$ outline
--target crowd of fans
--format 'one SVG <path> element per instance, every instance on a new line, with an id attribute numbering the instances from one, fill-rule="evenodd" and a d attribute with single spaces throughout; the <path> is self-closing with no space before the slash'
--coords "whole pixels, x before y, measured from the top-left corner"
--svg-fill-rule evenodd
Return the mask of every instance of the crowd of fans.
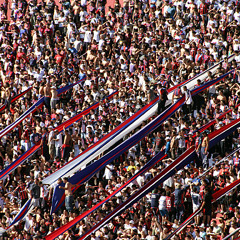
<path id="1" fill-rule="evenodd" d="M 201 214 L 194 218 L 193 223 L 172 239 L 202 240 L 222 238 L 240 227 L 240 198 L 237 188 L 212 206 L 212 193 L 223 188 L 239 178 L 240 162 L 239 151 L 217 164 L 223 157 L 240 146 L 239 129 L 209 150 L 207 132 L 197 134 L 194 139 L 192 133 L 213 119 L 218 120 L 208 131 L 213 131 L 240 117 L 240 108 L 236 107 L 240 102 L 240 89 L 238 65 L 240 61 L 240 27 L 240 6 L 237 0 L 214 1 L 196 0 L 175 0 L 125 1 L 121 4 L 116 0 L 114 7 L 106 7 L 105 0 L 93 1 L 64 0 L 58 4 L 53 0 L 41 1 L 5 0 L 0 9 L 0 47 L 1 105 L 6 104 L 6 109 L 0 113 L 0 126 L 1 130 L 13 122 L 31 106 L 44 96 L 44 105 L 0 140 L 0 168 L 4 169 L 31 147 L 40 141 L 41 149 L 0 183 L 0 207 L 1 211 L 0 226 L 6 229 L 24 204 L 30 197 L 34 199 L 34 209 L 27 217 L 1 236 L 5 239 L 41 239 L 99 202 L 124 183 L 161 150 L 165 151 L 169 158 L 159 163 L 97 210 L 58 238 L 61 239 L 76 239 L 82 235 L 168 165 L 191 146 L 195 146 L 199 157 L 129 209 L 92 235 L 89 239 L 163 239 L 201 205 L 203 210 Z M 159 96 L 158 115 L 163 111 L 168 100 L 173 103 L 183 95 L 187 97 L 185 106 L 161 126 L 91 179 L 74 193 L 74 202 L 50 216 L 52 189 L 42 183 L 43 179 L 96 142 L 155 98 Z M 166 91 L 171 87 L 204 71 L 223 60 L 215 74 L 208 73 L 207 81 L 214 79 L 231 70 L 236 70 L 218 84 L 191 99 L 187 87 L 175 90 L 172 99 L 167 99 Z M 90 106 L 96 102 L 100 103 L 99 107 L 59 134 L 54 128 Z M 82 78 L 85 74 L 87 79 L 59 97 L 56 90 Z M 12 98 L 32 86 L 32 90 L 16 101 L 11 103 Z M 102 100 L 115 91 L 119 91 L 111 100 Z M 233 110 L 220 120 L 216 118 L 229 109 Z M 235 53 L 233 62 L 227 59 Z M 203 171 L 210 168 L 212 169 L 202 176 Z M 198 81 L 197 87 L 205 82 Z M 62 179 L 67 185 L 69 180 Z M 132 133 L 123 139 L 127 139 Z"/>

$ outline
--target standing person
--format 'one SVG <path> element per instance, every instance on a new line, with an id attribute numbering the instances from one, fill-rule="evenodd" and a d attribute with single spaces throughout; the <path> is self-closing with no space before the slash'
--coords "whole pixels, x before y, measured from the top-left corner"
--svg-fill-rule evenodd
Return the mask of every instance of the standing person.
<path id="1" fill-rule="evenodd" d="M 48 138 L 48 142 L 50 155 L 50 159 L 52 162 L 55 156 L 55 147 L 54 134 L 53 127 L 50 125 L 48 128 L 50 131 Z"/>
<path id="2" fill-rule="evenodd" d="M 184 110 L 185 114 L 191 113 L 192 107 L 191 109 L 192 105 L 192 101 L 193 102 L 190 90 L 186 88 L 188 87 L 186 86 L 184 86 L 183 89 L 183 94 L 185 94 L 185 108 Z"/>
<path id="3" fill-rule="evenodd" d="M 40 199 L 40 191 L 39 180 L 36 178 L 30 188 L 30 195 L 32 199 L 32 203 L 34 207 L 39 207 Z"/>
<path id="4" fill-rule="evenodd" d="M 162 223 L 164 222 L 164 218 L 167 217 L 167 213 L 168 213 L 166 206 L 166 194 L 165 190 L 163 190 L 159 199 L 159 208 L 160 214 L 162 218 Z"/>
<path id="5" fill-rule="evenodd" d="M 172 98 L 172 104 L 176 103 L 183 95 L 182 90 L 181 92 L 181 88 L 180 86 L 176 88 L 173 93 Z M 175 112 L 175 115 L 177 118 L 180 117 L 180 110 L 181 112 L 180 108 L 179 110 Z"/>
<path id="6" fill-rule="evenodd" d="M 165 105 L 168 98 L 167 95 L 167 90 L 160 84 L 158 84 L 157 88 L 157 92 L 159 97 L 158 106 L 158 114 L 159 114 L 165 110 Z"/>
<path id="7" fill-rule="evenodd" d="M 170 146 L 171 158 L 174 159 L 176 158 L 176 155 L 178 147 L 178 141 L 176 137 L 176 133 L 174 130 L 172 133 L 172 137 L 170 142 Z"/>
<path id="8" fill-rule="evenodd" d="M 42 139 L 41 142 L 40 147 L 42 147 L 42 155 L 44 156 L 45 160 L 45 161 L 49 161 L 50 158 L 48 146 L 48 134 L 47 129 L 45 126 L 43 129 Z"/>
<path id="9" fill-rule="evenodd" d="M 63 129 L 65 134 L 64 141 L 62 147 L 62 158 L 66 161 L 68 161 L 69 155 L 70 157 L 71 145 L 72 139 L 70 133 L 69 135 L 69 131 L 65 129 L 65 126 Z"/>
<path id="10" fill-rule="evenodd" d="M 12 192 L 18 192 L 19 194 L 20 200 L 21 200 L 20 204 L 22 208 L 23 206 L 26 202 L 28 199 L 28 194 L 26 189 L 26 185 L 24 184 L 22 180 L 19 180 L 19 186 Z"/>
<path id="11" fill-rule="evenodd" d="M 192 202 L 193 212 L 195 212 L 201 205 L 201 197 L 199 193 L 197 193 L 197 188 L 195 187 L 193 187 L 193 183 L 190 184 L 191 194 Z M 198 227 L 199 226 L 200 216 L 198 215 L 193 219 L 195 219 L 195 223 Z"/>
<path id="12" fill-rule="evenodd" d="M 204 169 L 207 169 L 208 168 L 208 164 L 207 160 L 208 160 L 207 158 L 209 146 L 209 139 L 207 135 L 207 133 L 205 130 L 203 133 L 203 138 L 201 144 L 201 156 L 202 162 Z"/>
<path id="13" fill-rule="evenodd" d="M 211 218 L 212 208 L 212 194 L 209 187 L 206 187 L 204 190 L 204 194 L 203 201 L 202 205 L 200 209 L 203 210 L 203 223 L 208 225 L 209 226 Z M 204 222 L 208 221 L 207 222 L 207 223 Z"/>
<path id="14" fill-rule="evenodd" d="M 48 81 L 47 83 L 43 90 L 44 92 L 44 103 L 47 109 L 48 109 L 48 113 L 50 114 L 51 112 L 50 101 L 51 97 L 50 84 Z"/>
<path id="15" fill-rule="evenodd" d="M 176 88 L 173 93 L 172 98 L 172 104 L 176 103 L 183 95 L 182 91 L 181 90 L 180 86 Z"/>
<path id="16" fill-rule="evenodd" d="M 58 93 L 55 86 L 52 86 L 51 89 L 51 99 L 50 103 L 51 109 L 57 108 L 56 107 L 57 101 L 59 100 Z"/>
<path id="17" fill-rule="evenodd" d="M 158 213 L 157 215 L 158 209 L 158 203 L 160 196 L 160 194 L 159 194 L 157 189 L 153 190 L 153 191 L 151 195 L 151 207 L 155 216 L 158 218 Z"/>
<path id="18" fill-rule="evenodd" d="M 54 139 L 53 139 L 55 143 L 55 147 L 56 153 L 55 153 L 57 157 L 61 158 L 61 154 L 62 140 L 62 133 L 58 133 L 60 132 L 56 129 L 54 131 Z"/>
<path id="19" fill-rule="evenodd" d="M 63 183 L 65 184 L 64 188 L 63 186 L 59 186 L 60 189 L 64 189 L 65 191 L 65 203 L 66 209 L 69 213 L 70 212 L 73 210 L 73 204 L 74 200 L 72 190 L 73 186 L 74 187 L 78 185 L 74 185 L 69 182 L 67 177 L 63 178 Z"/>
<path id="20" fill-rule="evenodd" d="M 175 215 L 176 213 L 175 217 L 177 220 L 181 222 L 181 221 L 183 214 L 183 192 L 181 188 L 181 185 L 178 183 L 176 183 L 175 186 L 174 196 L 175 196 L 174 202 L 175 210 Z"/>

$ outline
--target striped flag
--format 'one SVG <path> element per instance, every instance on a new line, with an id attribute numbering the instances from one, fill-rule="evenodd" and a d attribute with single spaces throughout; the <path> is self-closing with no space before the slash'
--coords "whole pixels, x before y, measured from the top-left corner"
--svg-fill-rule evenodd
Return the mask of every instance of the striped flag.
<path id="1" fill-rule="evenodd" d="M 142 175 L 156 164 L 166 157 L 168 155 L 165 155 L 163 150 L 162 152 L 160 152 L 153 158 L 141 169 L 131 178 L 125 183 L 120 187 L 118 188 L 106 198 L 102 201 L 93 206 L 92 208 L 85 212 L 80 215 L 65 225 L 61 228 L 58 229 L 46 237 L 46 239 L 53 239 L 66 231 L 70 228 L 74 226 L 75 224 L 83 219 L 101 206 L 108 201 L 114 196 L 118 193 L 123 189 L 125 188 L 131 183 L 135 180 L 141 175 Z"/>
<path id="2" fill-rule="evenodd" d="M 212 194 L 212 203 L 216 202 L 218 200 L 227 194 L 235 188 L 240 185 L 240 178 L 229 185 L 223 188 Z M 177 229 L 167 236 L 164 240 L 166 240 L 170 239 L 175 235 L 181 232 L 194 218 L 195 217 L 202 211 L 201 208 L 198 208 L 195 212 L 190 215 Z"/>
<path id="3" fill-rule="evenodd" d="M 7 176 L 9 174 L 33 155 L 35 152 L 39 150 L 40 146 L 40 140 L 38 143 L 33 146 L 27 151 L 23 154 L 17 159 L 4 169 L 0 172 L 0 180 Z M 83 111 L 75 116 L 66 121 L 55 128 L 53 130 L 57 129 L 59 132 L 63 131 L 64 126 L 66 129 L 70 127 L 74 122 L 81 121 L 79 120 L 85 115 L 89 114 L 91 110 L 98 108 L 99 104 L 100 103 L 95 103 L 95 104 L 88 108 Z M 118 90 L 107 97 L 109 99 L 113 98 L 114 95 L 118 93 Z"/>
<path id="4" fill-rule="evenodd" d="M 191 147 L 167 167 L 160 173 L 152 179 L 139 190 L 128 198 L 125 202 L 121 204 L 116 208 L 102 220 L 95 225 L 87 232 L 80 237 L 81 240 L 85 239 L 100 228 L 107 224 L 112 219 L 117 216 L 130 207 L 135 203 L 138 201 L 148 193 L 153 190 L 160 184 L 172 176 L 179 170 L 192 161 L 196 158 L 197 158 L 197 155 L 194 147 Z M 55 239 L 53 238 L 49 238 L 48 240 Z"/>
<path id="5" fill-rule="evenodd" d="M 43 106 L 44 102 L 44 97 L 43 97 L 40 99 L 34 104 L 26 111 L 14 122 L 9 125 L 4 129 L 0 132 L 0 139 L 8 133 L 14 128 L 20 124 L 23 120 L 27 118 L 30 114 L 35 112 L 37 108 L 41 108 Z M 74 86 L 79 83 L 86 79 L 86 76 L 83 76 L 83 78 L 75 83 L 68 85 L 63 88 L 57 90 L 58 94 L 58 96 L 67 91 Z"/>
<path id="6" fill-rule="evenodd" d="M 77 171 L 83 168 L 96 157 L 106 150 L 107 150 L 118 141 L 122 139 L 126 135 L 142 123 L 142 121 L 150 118 L 148 110 L 155 112 L 151 110 L 152 104 L 156 103 L 158 99 L 157 98 L 144 107 L 129 118 L 117 127 L 107 134 L 97 142 L 88 148 L 66 164 L 61 168 L 43 180 L 43 184 L 52 184 L 57 181 L 58 177 L 67 177 L 71 175 Z"/>
<path id="7" fill-rule="evenodd" d="M 6 230 L 10 229 L 10 228 L 21 220 L 22 220 L 32 211 L 34 207 L 32 203 L 32 199 L 29 199 L 24 205 L 21 209 L 20 211 L 13 220 L 9 226 Z"/>
<path id="8" fill-rule="evenodd" d="M 168 108 L 161 114 L 140 130 L 124 142 L 104 156 L 87 167 L 73 175 L 69 180 L 70 184 L 78 185 L 78 188 L 82 184 L 89 180 L 92 176 L 102 169 L 108 164 L 118 157 L 130 148 L 136 144 L 144 137 L 158 127 L 166 120 L 171 116 L 184 104 L 185 100 L 185 95 L 182 98 Z M 58 191 L 57 189 L 53 198 L 53 205 L 58 207 L 53 208 L 54 211 L 57 211 L 59 207 L 63 205 L 64 199 L 64 195 L 63 197 L 64 192 L 59 189 Z M 192 91 L 193 96 L 206 89 L 210 86 L 220 81 L 230 73 L 227 73 L 218 78 L 207 83 Z M 55 182 L 58 178 L 64 176 L 59 174 L 58 170 L 55 175 Z M 82 167 L 78 165 L 70 172 L 73 173 L 75 172 Z M 50 183 L 44 180 L 43 179 L 43 183 Z M 92 160 L 95 158 L 89 158 Z"/>
<path id="9" fill-rule="evenodd" d="M 129 198 L 123 203 L 120 205 L 113 211 L 109 214 L 102 220 L 91 228 L 88 232 L 82 235 L 79 239 L 81 240 L 85 239 L 97 230 L 107 224 L 113 218 L 117 216 L 127 209 L 133 204 L 139 200 L 148 193 L 155 188 L 161 183 L 167 179 L 175 174 L 175 172 L 181 169 L 189 163 L 195 158 L 197 157 L 194 146 L 186 151 L 159 174 L 155 177 Z M 222 131 L 217 130 L 211 134 L 209 134 L 209 146 L 211 147 L 213 146 L 227 136 L 237 129 L 240 125 L 240 119 L 237 119 L 231 123 L 227 125 L 227 128 L 223 127 L 221 129 Z M 215 196 L 216 200 L 218 197 L 217 192 Z M 236 182 L 235 185 L 236 187 Z"/>

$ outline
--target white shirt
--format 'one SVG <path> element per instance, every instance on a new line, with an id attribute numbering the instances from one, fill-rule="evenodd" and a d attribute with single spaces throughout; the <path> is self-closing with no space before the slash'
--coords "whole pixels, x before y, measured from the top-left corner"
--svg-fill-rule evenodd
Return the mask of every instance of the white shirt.
<path id="1" fill-rule="evenodd" d="M 91 42 L 92 35 L 91 31 L 87 31 L 89 30 L 85 31 L 84 40 L 84 42 L 89 43 Z"/>
<path id="2" fill-rule="evenodd" d="M 166 196 L 161 196 L 159 200 L 159 210 L 166 210 Z"/>
<path id="3" fill-rule="evenodd" d="M 192 102 L 193 101 L 192 98 L 191 94 L 189 90 L 185 90 L 187 91 L 184 91 L 186 101 L 184 102 L 188 105 L 190 105 Z"/>
<path id="4" fill-rule="evenodd" d="M 56 138 L 57 140 L 55 142 L 55 147 L 57 148 L 62 146 L 62 133 L 59 133 Z"/>
<path id="5" fill-rule="evenodd" d="M 111 179 L 112 173 L 113 168 L 114 170 L 114 166 L 109 164 L 109 165 L 106 166 L 104 176 L 107 180 Z"/>

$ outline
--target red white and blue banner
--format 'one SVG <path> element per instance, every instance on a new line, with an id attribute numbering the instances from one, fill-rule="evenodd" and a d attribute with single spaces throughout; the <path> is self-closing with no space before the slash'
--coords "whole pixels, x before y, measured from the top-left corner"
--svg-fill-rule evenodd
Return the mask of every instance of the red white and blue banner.
<path id="1" fill-rule="evenodd" d="M 184 104 L 185 100 L 185 95 L 179 101 L 172 105 L 168 108 L 161 114 L 140 130 L 107 154 L 87 167 L 78 172 L 69 178 L 69 182 L 75 185 L 79 185 L 79 186 L 87 181 L 95 174 L 102 169 L 108 164 L 118 157 L 130 148 L 136 144 L 143 138 L 154 130 L 158 127 L 171 116 Z M 206 89 L 210 86 L 220 81 L 228 75 L 225 74 L 218 79 L 210 81 L 201 86 L 193 90 L 192 93 L 194 95 Z M 64 199 L 63 194 L 60 190 L 55 192 L 56 196 L 54 196 L 54 200 L 53 205 L 56 206 L 61 206 Z M 58 178 L 64 176 L 60 174 L 55 176 L 55 182 Z M 76 166 L 73 171 L 76 172 Z M 43 180 L 43 183 L 48 183 Z M 53 208 L 56 210 L 59 208 Z M 59 171 L 55 172 L 59 173 Z"/>
<path id="2" fill-rule="evenodd" d="M 95 174 L 102 169 L 108 164 L 118 157 L 130 148 L 136 144 L 143 138 L 154 130 L 159 126 L 169 117 L 177 111 L 184 103 L 184 96 L 182 99 L 175 104 L 170 107 L 144 127 L 125 141 L 101 158 L 77 173 L 70 177 L 68 181 L 72 184 L 81 186 L 80 185 L 86 182 Z M 64 200 L 60 191 L 56 191 L 57 196 L 55 197 L 55 201 L 60 201 Z M 59 205 L 59 203 L 54 203 L 54 207 L 55 206 Z"/>
<path id="3" fill-rule="evenodd" d="M 40 140 L 37 144 L 32 147 L 22 155 L 0 172 L 0 180 L 4 179 L 4 178 L 18 167 L 24 162 L 32 156 L 35 152 L 39 150 L 40 146 Z"/>
<path id="4" fill-rule="evenodd" d="M 14 122 L 9 125 L 4 129 L 0 132 L 0 139 L 8 133 L 14 128 L 17 126 L 32 113 L 33 113 L 38 109 L 42 107 L 44 103 L 44 97 L 42 97 L 26 111 Z M 63 93 L 67 91 L 77 84 L 78 84 L 86 79 L 86 76 L 83 76 L 81 80 L 80 80 L 75 83 L 71 84 L 59 89 L 57 89 L 58 95 L 59 96 Z"/>
<path id="5" fill-rule="evenodd" d="M 17 95 L 12 98 L 10 102 L 13 103 L 14 102 L 24 95 L 32 89 L 32 87 L 29 87 L 29 88 Z M 6 104 L 2 105 L 0 108 L 0 112 L 1 112 L 6 109 Z"/>
<path id="6" fill-rule="evenodd" d="M 119 134 L 115 134 L 116 128 L 108 134 L 96 144 L 95 144 L 83 152 L 61 168 L 43 180 L 43 184 L 48 184 L 50 185 L 57 181 L 58 177 L 67 177 L 71 176 L 80 169 L 84 169 L 86 165 L 92 161 L 103 152 L 108 149 L 119 140 L 123 138 L 127 134 L 132 131 L 137 127 L 144 121 L 156 113 L 157 108 L 156 101 L 157 103 L 157 98 L 146 106 L 141 110 L 143 114 L 138 118 L 136 117 L 141 113 L 139 112 L 135 113 L 132 117 L 117 127 L 118 133 Z M 210 82 L 208 86 L 215 84 L 220 81 L 224 79 L 228 75 L 234 71 L 230 71 L 217 79 Z M 194 78 L 193 80 L 201 79 L 201 80 L 205 78 L 205 73 L 200 74 L 196 79 Z M 133 123 L 127 126 L 127 122 L 132 120 L 134 117 L 135 119 Z M 198 93 L 197 87 L 193 92 L 194 95 Z M 172 91 L 169 91 L 168 97 L 171 98 Z M 188 83 L 193 87 L 192 80 Z M 149 109 L 144 114 L 143 112 L 147 108 Z M 204 86 L 208 87 L 205 83 Z M 182 82 L 181 85 L 185 85 Z M 203 77 L 200 76 L 204 75 Z M 185 86 L 189 87 L 188 85 Z"/>
<path id="7" fill-rule="evenodd" d="M 165 151 L 161 151 L 153 158 L 143 167 L 131 178 L 125 183 L 110 194 L 103 200 L 92 207 L 92 208 L 85 212 L 81 214 L 77 217 L 68 223 L 52 233 L 45 238 L 48 239 L 53 239 L 63 233 L 71 227 L 75 225 L 76 223 L 80 221 L 86 217 L 101 206 L 108 201 L 114 196 L 125 188 L 131 183 L 136 180 L 139 176 L 143 175 L 146 171 L 150 170 L 154 165 L 163 160 L 163 159 L 168 156 L 163 152 Z"/>
<path id="8" fill-rule="evenodd" d="M 27 214 L 31 212 L 33 208 L 34 208 L 32 203 L 32 199 L 29 199 L 24 205 L 20 211 L 13 220 L 9 226 L 6 230 L 7 230 L 17 223 L 25 218 L 26 215 L 27 217 Z"/>
<path id="9" fill-rule="evenodd" d="M 105 217 L 103 221 L 96 225 L 98 229 L 92 229 L 91 233 L 87 234 L 87 236 L 95 231 L 100 228 L 108 222 L 114 217 L 120 214 L 125 210 L 143 197 L 149 192 L 156 188 L 160 183 L 166 180 L 171 176 L 174 174 L 184 166 L 194 160 L 197 156 L 195 152 L 195 148 L 191 147 L 171 164 L 155 177 L 146 184 L 138 191 L 129 198 L 106 217 Z M 46 239 L 50 240 L 55 238 L 60 235 L 54 234 L 47 238 Z M 72 224 L 74 225 L 69 224 L 69 228 L 75 225 L 76 223 Z M 58 232 L 62 232 L 60 230 L 60 228 Z M 83 239 L 85 238 L 80 238 Z"/>
<path id="10" fill-rule="evenodd" d="M 148 118 L 147 111 L 157 102 L 157 98 L 150 103 L 144 107 L 125 121 L 114 129 L 109 133 L 107 134 L 97 142 L 91 146 L 81 153 L 58 170 L 44 179 L 43 180 L 43 184 L 52 184 L 57 181 L 58 177 L 67 177 L 71 175 L 80 169 L 84 168 L 87 164 L 93 160 L 103 152 L 108 149 L 114 144 L 121 139 L 128 133 L 132 131 L 135 127 L 142 123 L 144 117 Z"/>
<path id="11" fill-rule="evenodd" d="M 240 182 L 240 178 L 229 185 L 223 188 L 212 194 L 212 202 L 215 202 L 221 198 L 226 195 L 238 186 L 239 186 Z M 181 232 L 194 218 L 195 217 L 202 211 L 199 206 L 199 208 L 196 211 L 189 216 L 181 225 L 164 239 L 165 240 L 171 239 L 173 236 Z"/>
<path id="12" fill-rule="evenodd" d="M 82 239 L 81 240 L 85 239 L 100 228 L 107 224 L 112 219 L 117 216 L 137 202 L 148 193 L 153 190 L 161 183 L 168 179 L 168 178 L 172 176 L 179 170 L 192 161 L 197 157 L 194 146 L 193 146 L 186 151 L 160 173 L 152 179 L 139 190 L 129 197 L 125 202 L 121 204 L 109 214 L 102 220 L 95 225 L 87 232 L 78 239 Z M 50 238 L 48 240 L 52 239 L 54 238 Z"/>
<path id="13" fill-rule="evenodd" d="M 19 166 L 25 162 L 28 159 L 37 151 L 40 149 L 40 141 L 35 145 L 33 146 L 27 151 L 18 158 L 4 169 L 0 172 L 0 180 L 1 180 L 13 171 Z M 63 131 L 64 126 L 66 129 L 70 127 L 74 122 L 78 122 L 83 116 L 89 114 L 90 111 L 95 109 L 98 108 L 99 104 L 100 103 L 95 103 L 95 104 L 88 108 L 83 111 L 75 116 L 66 121 L 55 128 L 53 130 L 57 129 L 59 132 Z M 118 93 L 118 90 L 107 97 L 110 100 L 114 95 Z"/>
<path id="14" fill-rule="evenodd" d="M 113 218 L 117 216 L 127 209 L 131 206 L 138 201 L 148 193 L 157 187 L 161 183 L 166 180 L 170 177 L 174 175 L 177 171 L 181 169 L 188 164 L 198 156 L 195 151 L 195 147 L 193 146 L 186 151 L 166 168 L 159 174 L 151 180 L 138 191 L 129 198 L 123 203 L 120 205 L 113 211 L 109 214 L 86 233 L 82 235 L 79 239 L 81 240 L 85 239 L 89 236 L 94 232 L 108 223 Z M 240 125 L 240 119 L 236 119 L 233 124 L 227 124 L 228 128 L 222 127 L 220 133 L 218 130 L 212 133 L 209 137 L 210 140 L 209 143 L 210 148 L 237 129 Z M 218 197 L 217 192 L 214 197 L 218 199 L 221 193 L 220 192 Z M 235 182 L 235 187 L 237 185 Z"/>
<path id="15" fill-rule="evenodd" d="M 57 211 L 60 206 L 62 206 L 62 205 L 64 201 L 64 191 L 61 189 L 57 188 L 54 193 L 53 195 L 52 208 L 52 212 L 53 212 Z M 121 131 L 118 130 L 122 130 L 125 128 L 134 121 L 142 114 L 147 111 L 150 106 L 150 105 L 145 106 L 142 110 L 138 111 L 135 117 L 133 117 L 134 115 L 131 117 L 120 126 L 111 131 L 111 135 L 116 134 L 117 134 Z M 75 175 L 69 179 L 69 183 L 70 182 L 73 184 L 77 184 L 80 186 L 83 182 L 79 183 L 78 183 L 80 175 Z M 91 147 L 93 147 L 100 144 L 100 142 L 103 142 L 105 146 L 106 144 L 106 140 L 104 143 L 103 140 L 108 139 L 109 141 L 109 134 L 108 134 L 104 137 L 94 145 Z M 92 155 L 96 152 L 89 152 L 90 147 L 87 150 L 91 158 L 94 156 Z M 89 168 L 88 167 L 84 169 L 80 172 L 84 171 L 83 173 L 83 175 L 86 170 L 87 172 Z M 58 175 L 58 179 L 60 176 L 61 175 Z M 84 182 L 87 181 L 88 180 L 84 180 Z M 45 183 L 44 179 L 43 182 L 44 183 Z M 101 147 L 100 145 L 99 149 Z"/>

